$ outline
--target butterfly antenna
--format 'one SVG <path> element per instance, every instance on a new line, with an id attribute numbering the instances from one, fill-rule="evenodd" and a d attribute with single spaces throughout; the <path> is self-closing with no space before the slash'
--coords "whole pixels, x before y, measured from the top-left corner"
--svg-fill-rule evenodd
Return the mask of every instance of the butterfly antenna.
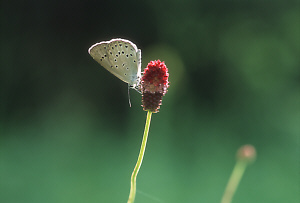
<path id="1" fill-rule="evenodd" d="M 130 92 L 129 91 L 130 87 L 129 83 L 128 85 L 128 93 L 129 105 L 131 107 Z"/>

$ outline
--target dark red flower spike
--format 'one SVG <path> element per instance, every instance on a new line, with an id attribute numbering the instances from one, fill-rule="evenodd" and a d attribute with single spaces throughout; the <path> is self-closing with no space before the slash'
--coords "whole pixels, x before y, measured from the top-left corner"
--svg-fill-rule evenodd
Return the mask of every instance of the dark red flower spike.
<path id="1" fill-rule="evenodd" d="M 168 76 L 169 78 L 168 70 L 164 62 L 163 63 L 159 60 L 155 61 L 151 61 L 144 70 L 143 77 L 142 75 L 141 82 L 142 102 L 143 109 L 146 111 L 150 111 L 154 113 L 157 113 L 159 108 L 162 103 L 162 98 L 166 93 L 169 86 Z"/>

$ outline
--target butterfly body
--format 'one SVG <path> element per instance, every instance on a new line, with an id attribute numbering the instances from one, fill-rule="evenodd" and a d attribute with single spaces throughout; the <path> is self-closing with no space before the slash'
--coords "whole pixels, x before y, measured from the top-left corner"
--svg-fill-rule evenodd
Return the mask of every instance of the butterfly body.
<path id="1" fill-rule="evenodd" d="M 105 41 L 95 44 L 89 48 L 88 52 L 93 58 L 95 60 L 106 69 L 114 75 L 123 81 L 129 84 L 131 87 L 136 88 L 139 84 L 141 76 L 141 50 L 137 48 L 135 44 L 128 40 L 117 38 L 119 39 L 113 39 L 109 41 Z"/>

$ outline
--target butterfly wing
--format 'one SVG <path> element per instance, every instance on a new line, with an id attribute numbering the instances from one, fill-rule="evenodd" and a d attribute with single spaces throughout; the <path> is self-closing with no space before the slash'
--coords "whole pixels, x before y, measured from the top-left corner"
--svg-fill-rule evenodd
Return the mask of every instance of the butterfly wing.
<path id="1" fill-rule="evenodd" d="M 134 87 L 138 85 L 141 74 L 141 50 L 137 49 L 136 45 L 128 40 L 120 39 L 111 39 L 113 40 L 98 43 L 94 45 L 89 49 L 89 53 L 93 58 L 95 60 L 110 72 L 123 81 Z"/>

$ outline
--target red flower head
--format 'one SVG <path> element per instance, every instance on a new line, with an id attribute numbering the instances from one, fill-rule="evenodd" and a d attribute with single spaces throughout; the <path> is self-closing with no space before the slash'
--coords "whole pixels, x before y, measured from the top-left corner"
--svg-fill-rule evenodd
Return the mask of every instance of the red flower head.
<path id="1" fill-rule="evenodd" d="M 142 105 L 145 111 L 151 111 L 154 113 L 158 112 L 158 110 L 160 107 L 162 100 L 162 98 L 166 93 L 169 86 L 168 76 L 169 78 L 168 70 L 165 64 L 159 60 L 155 61 L 151 61 L 144 70 L 143 76 L 141 79 L 141 89 L 143 97 L 142 100 L 143 105 Z"/>

